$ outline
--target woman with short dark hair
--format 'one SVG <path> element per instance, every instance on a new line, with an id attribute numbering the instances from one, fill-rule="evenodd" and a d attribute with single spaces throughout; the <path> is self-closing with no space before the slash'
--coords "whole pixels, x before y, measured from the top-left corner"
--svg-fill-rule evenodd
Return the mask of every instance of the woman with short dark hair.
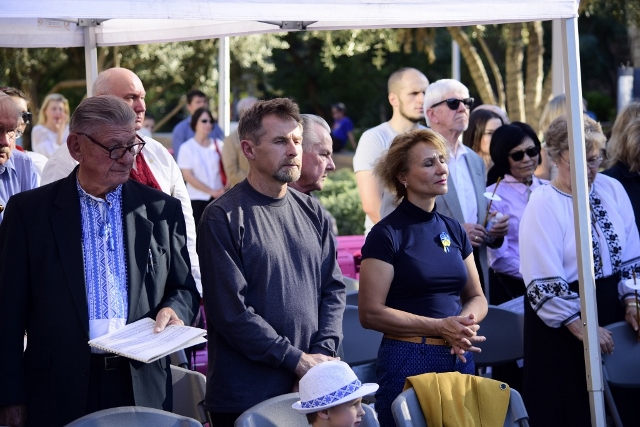
<path id="1" fill-rule="evenodd" d="M 491 284 L 490 303 L 497 305 L 524 294 L 525 288 L 520 271 L 519 224 L 531 192 L 549 181 L 537 179 L 534 175 L 535 170 L 540 163 L 541 144 L 534 130 L 526 123 L 514 122 L 496 129 L 491 142 L 490 153 L 494 164 L 488 173 L 487 192 L 498 194 L 502 200 L 492 201 L 492 209 L 503 215 L 509 214 L 509 230 L 501 247 L 487 249 L 489 264 L 495 275 Z M 496 186 L 498 178 L 501 182 Z"/>

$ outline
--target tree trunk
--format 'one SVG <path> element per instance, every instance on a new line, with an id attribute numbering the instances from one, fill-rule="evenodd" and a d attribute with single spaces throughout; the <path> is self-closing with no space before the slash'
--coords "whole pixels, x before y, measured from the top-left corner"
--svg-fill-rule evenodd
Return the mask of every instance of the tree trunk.
<path id="1" fill-rule="evenodd" d="M 525 123 L 526 119 L 524 105 L 524 93 L 522 69 L 523 63 L 523 54 L 522 23 L 514 23 L 505 25 L 505 30 L 507 33 L 506 64 L 505 68 L 506 80 L 506 90 L 508 114 L 512 121 L 521 121 Z"/>
<path id="2" fill-rule="evenodd" d="M 460 51 L 468 67 L 472 78 L 481 99 L 483 103 L 492 104 L 496 104 L 495 97 L 489 79 L 482 61 L 475 48 L 472 44 L 468 36 L 462 31 L 460 27 L 449 27 L 448 29 L 453 39 L 457 42 L 460 47 Z"/>
<path id="3" fill-rule="evenodd" d="M 529 35 L 528 40 L 526 64 L 525 101 L 525 107 L 526 119 L 530 125 L 537 125 L 544 105 L 542 99 L 543 77 L 543 56 L 544 52 L 543 41 L 543 34 L 544 32 L 541 21 L 531 22 L 526 24 Z"/>
<path id="4" fill-rule="evenodd" d="M 478 36 L 477 40 L 481 47 L 486 57 L 490 67 L 496 83 L 496 90 L 498 97 L 498 106 L 505 110 L 505 92 L 504 81 L 500 70 L 498 64 L 497 64 L 493 55 L 486 43 L 482 35 Z"/>

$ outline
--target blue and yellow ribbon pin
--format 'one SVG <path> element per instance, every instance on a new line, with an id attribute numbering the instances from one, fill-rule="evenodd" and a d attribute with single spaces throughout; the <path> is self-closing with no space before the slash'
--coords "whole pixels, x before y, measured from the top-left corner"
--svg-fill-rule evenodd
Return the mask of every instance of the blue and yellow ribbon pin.
<path id="1" fill-rule="evenodd" d="M 450 237 L 446 232 L 442 232 L 441 234 L 440 232 L 440 239 L 445 253 L 449 252 L 449 246 L 451 245 L 451 241 Z"/>

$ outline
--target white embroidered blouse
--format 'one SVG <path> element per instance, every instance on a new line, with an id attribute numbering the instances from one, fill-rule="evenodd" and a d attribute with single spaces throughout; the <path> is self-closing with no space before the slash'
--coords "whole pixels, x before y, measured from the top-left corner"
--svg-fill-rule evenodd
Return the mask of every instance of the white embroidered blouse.
<path id="1" fill-rule="evenodd" d="M 550 327 L 561 327 L 579 317 L 580 307 L 579 295 L 569 290 L 568 284 L 578 279 L 572 196 L 560 191 L 552 185 L 540 186 L 533 192 L 522 217 L 519 228 L 520 240 L 520 270 L 527 288 L 526 294 L 529 302 L 540 318 Z M 596 279 L 619 274 L 618 295 L 623 299 L 633 294 L 633 290 L 627 287 L 624 280 L 630 278 L 633 270 L 640 274 L 640 240 L 632 206 L 625 190 L 617 180 L 598 173 L 589 193 L 591 210 L 592 238 Z"/>

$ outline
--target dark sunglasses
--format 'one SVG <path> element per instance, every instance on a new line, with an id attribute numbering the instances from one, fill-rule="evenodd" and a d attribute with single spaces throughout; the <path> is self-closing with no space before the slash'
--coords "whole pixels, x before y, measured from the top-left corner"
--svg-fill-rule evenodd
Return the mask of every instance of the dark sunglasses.
<path id="1" fill-rule="evenodd" d="M 540 150 L 538 147 L 534 146 L 529 148 L 525 150 L 516 151 L 511 153 L 509 153 L 509 156 L 512 160 L 517 162 L 522 160 L 523 159 L 525 154 L 530 158 L 532 158 L 540 154 Z"/>
<path id="2" fill-rule="evenodd" d="M 28 112 L 22 112 L 21 114 L 24 124 L 28 124 L 31 122 L 32 118 L 32 113 Z"/>
<path id="3" fill-rule="evenodd" d="M 199 122 L 202 123 L 213 123 L 213 121 L 206 119 L 200 119 Z"/>
<path id="4" fill-rule="evenodd" d="M 452 110 L 457 110 L 460 104 L 463 103 L 467 109 L 471 108 L 474 102 L 474 98 L 470 98 L 458 99 L 454 98 L 450 98 L 439 102 L 432 105 L 431 109 L 444 103 L 446 103 L 447 107 Z"/>

